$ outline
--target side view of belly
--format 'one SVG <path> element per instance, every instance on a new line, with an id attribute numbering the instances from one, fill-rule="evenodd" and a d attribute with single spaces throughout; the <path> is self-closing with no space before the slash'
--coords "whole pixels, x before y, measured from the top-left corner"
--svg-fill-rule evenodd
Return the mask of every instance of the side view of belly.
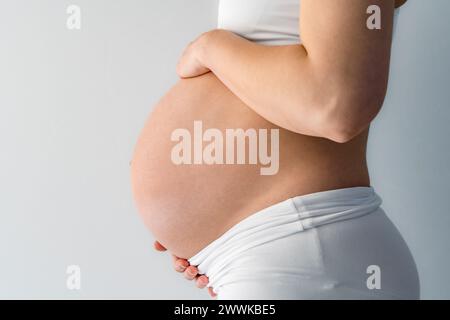
<path id="1" fill-rule="evenodd" d="M 324 190 L 369 184 L 364 154 L 366 134 L 346 144 L 337 144 L 328 140 L 296 134 L 279 128 L 263 119 L 244 104 L 219 81 L 213 74 L 209 73 L 203 76 L 179 81 L 156 105 L 139 137 L 131 165 L 132 186 L 137 208 L 150 231 L 169 251 L 181 257 L 189 258 L 245 217 L 270 205 L 294 196 Z M 213 128 L 221 132 L 231 129 L 279 130 L 279 168 L 275 175 L 261 175 L 261 164 L 175 164 L 172 157 L 173 148 L 177 143 L 171 139 L 173 131 L 180 129 L 194 130 L 194 121 L 201 121 L 204 128 Z"/>

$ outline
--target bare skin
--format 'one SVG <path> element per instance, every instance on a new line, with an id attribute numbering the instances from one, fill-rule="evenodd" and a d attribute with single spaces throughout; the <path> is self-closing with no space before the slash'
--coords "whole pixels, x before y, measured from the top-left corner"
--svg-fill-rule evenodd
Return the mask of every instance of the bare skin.
<path id="1" fill-rule="evenodd" d="M 389 60 L 389 44 L 374 53 L 383 69 L 375 79 L 366 79 L 372 85 L 362 90 L 365 95 L 349 98 L 334 95 L 345 87 L 336 85 L 337 91 L 330 91 L 330 98 L 323 101 L 343 101 L 347 103 L 330 106 L 310 93 L 317 88 L 304 86 L 305 94 L 300 94 L 295 90 L 287 91 L 273 90 L 274 86 L 286 84 L 285 74 L 257 74 L 263 70 L 271 70 L 270 64 L 260 65 L 277 59 L 270 59 L 271 53 L 275 57 L 279 54 L 276 48 L 262 48 L 222 33 L 199 39 L 190 46 L 180 60 L 178 71 L 181 78 L 194 78 L 182 80 L 159 102 L 143 131 L 137 146 L 132 166 L 134 192 L 138 207 L 147 225 L 159 241 L 155 242 L 155 248 L 159 251 L 171 250 L 175 270 L 182 273 L 187 280 L 195 280 L 197 287 L 204 288 L 209 280 L 205 275 L 199 275 L 197 267 L 189 265 L 186 257 L 190 257 L 243 218 L 263 208 L 292 196 L 345 187 L 370 185 L 365 155 L 369 124 L 380 108 L 384 98 Z M 280 172 L 274 177 L 261 177 L 255 168 L 244 166 L 237 168 L 221 168 L 210 166 L 176 168 L 166 157 L 174 143 L 153 138 L 157 136 L 169 136 L 172 129 L 187 127 L 195 120 L 203 120 L 211 128 L 280 128 Z M 322 79 L 321 70 L 328 76 L 333 66 L 326 64 L 327 57 L 318 55 L 315 61 L 324 60 L 322 67 L 311 68 L 303 49 L 294 47 L 278 49 L 284 50 L 286 64 L 306 71 L 302 74 L 292 74 L 290 83 L 303 82 L 311 78 Z M 302 0 L 303 12 L 313 12 L 318 11 L 317 0 Z M 368 73 L 366 61 L 361 61 L 361 77 L 355 76 L 355 85 L 359 86 L 366 81 L 362 75 Z M 322 38 L 320 34 L 303 30 L 302 39 Z M 310 52 L 320 52 L 321 46 L 328 47 L 311 39 Z M 368 100 L 364 96 L 373 97 L 374 103 L 367 104 L 364 113 L 355 107 Z M 242 68 L 262 55 L 268 56 L 267 62 L 263 61 L 248 68 Z M 271 79 L 268 83 L 249 84 L 256 75 L 260 79 Z M 204 59 L 205 45 L 221 49 L 210 48 L 208 59 Z M 360 48 L 353 49 L 373 51 L 371 47 L 365 48 L 363 42 Z M 291 101 L 296 101 L 300 109 L 293 110 Z M 389 7 L 389 0 L 381 0 L 380 5 Z M 287 93 L 272 99 L 273 92 Z M 376 40 L 390 42 L 390 34 L 386 34 L 384 39 Z M 228 60 L 233 60 L 233 67 L 221 62 Z M 338 52 L 340 44 L 335 44 L 334 53 Z M 274 112 L 277 106 L 288 109 Z M 402 5 L 406 1 L 397 1 L 396 6 Z M 349 78 L 342 78 L 347 86 Z M 330 5 L 329 0 L 324 0 L 324 5 Z M 240 52 L 240 57 L 234 56 L 234 52 Z M 194 178 L 196 187 L 191 186 Z M 350 127 L 351 131 L 340 129 Z M 269 104 L 276 100 L 277 105 Z M 341 79 L 336 77 L 334 83 Z"/>
<path id="2" fill-rule="evenodd" d="M 370 182 L 365 157 L 365 147 L 368 130 L 347 143 L 337 143 L 328 139 L 298 134 L 278 127 L 259 116 L 224 86 L 212 72 L 198 77 L 180 80 L 155 107 L 139 138 L 132 162 L 132 184 L 137 207 L 145 223 L 157 240 L 172 253 L 183 258 L 191 257 L 242 219 L 273 204 L 295 196 L 326 190 L 357 186 L 368 186 Z M 205 128 L 217 128 L 223 132 L 226 128 L 236 128 L 279 129 L 279 169 L 276 175 L 264 176 L 260 174 L 260 166 L 247 164 L 239 165 L 176 165 L 171 160 L 171 152 L 175 143 L 170 140 L 172 132 L 179 128 L 192 128 L 194 120 L 202 120 Z"/>

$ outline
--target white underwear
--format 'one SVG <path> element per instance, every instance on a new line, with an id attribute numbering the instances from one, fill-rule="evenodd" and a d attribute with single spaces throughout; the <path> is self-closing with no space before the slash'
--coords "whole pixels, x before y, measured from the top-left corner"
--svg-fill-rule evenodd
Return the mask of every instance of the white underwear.
<path id="1" fill-rule="evenodd" d="M 372 187 L 352 187 L 314 193 L 291 198 L 264 209 L 247 217 L 235 225 L 188 260 L 190 264 L 198 267 L 200 273 L 209 276 L 208 287 L 212 287 L 218 299 L 234 299 L 238 300 L 257 299 L 418 299 L 420 290 L 418 275 L 414 260 L 405 242 L 398 231 L 380 207 L 382 201 Z"/>

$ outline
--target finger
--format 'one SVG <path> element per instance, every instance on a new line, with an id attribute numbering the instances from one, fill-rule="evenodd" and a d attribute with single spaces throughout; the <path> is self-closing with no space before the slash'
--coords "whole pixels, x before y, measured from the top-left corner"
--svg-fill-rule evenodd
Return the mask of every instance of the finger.
<path id="1" fill-rule="evenodd" d="M 195 280 L 196 282 L 196 286 L 200 289 L 201 289 L 205 288 L 209 281 L 208 277 L 204 275 L 198 275 Z"/>
<path id="2" fill-rule="evenodd" d="M 178 272 L 185 272 L 186 268 L 190 267 L 189 266 L 189 262 L 187 260 L 178 258 L 179 259 L 174 260 L 174 269 Z"/>
<path id="3" fill-rule="evenodd" d="M 216 292 L 215 294 L 212 287 L 208 287 L 208 291 L 210 295 L 212 298 L 216 298 L 217 296 Z"/>
<path id="4" fill-rule="evenodd" d="M 158 251 L 166 251 L 167 249 L 157 241 L 155 241 L 154 244 L 154 248 Z"/>
<path id="5" fill-rule="evenodd" d="M 173 262 L 175 262 L 179 260 L 183 260 L 187 262 L 188 262 L 187 259 L 182 258 L 175 255 L 176 254 L 171 254 Z"/>
<path id="6" fill-rule="evenodd" d="M 188 266 L 184 272 L 184 277 L 188 280 L 193 280 L 198 273 L 198 269 L 197 268 L 193 266 Z"/>
<path id="7" fill-rule="evenodd" d="M 172 253 L 173 266 L 176 272 L 184 272 L 189 265 L 189 262 L 185 259 L 180 258 L 177 256 L 173 254 Z"/>

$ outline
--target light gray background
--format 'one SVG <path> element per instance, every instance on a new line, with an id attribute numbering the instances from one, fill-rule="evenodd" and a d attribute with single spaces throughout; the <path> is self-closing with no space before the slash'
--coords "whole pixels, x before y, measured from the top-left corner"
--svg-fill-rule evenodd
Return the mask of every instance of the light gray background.
<path id="1" fill-rule="evenodd" d="M 139 219 L 132 201 L 129 182 L 129 162 L 137 136 L 151 108 L 176 80 L 175 65 L 183 47 L 200 33 L 215 27 L 217 0 L 181 1 L 107 0 L 0 0 L 0 298 L 119 298 L 188 299 L 209 298 L 205 290 L 201 291 L 172 270 L 170 256 L 152 251 L 152 238 Z M 450 87 L 450 19 L 450 0 L 410 0 L 401 12 L 394 41 L 390 89 L 383 110 L 372 125 L 368 156 L 373 185 L 384 200 L 383 207 L 401 231 L 414 254 L 420 272 L 423 298 L 450 298 L 450 147 Z M 82 291 L 66 290 L 66 266 L 77 263 L 82 269 Z M 66 27 L 66 9 L 72 3 L 82 8 L 82 31 L 69 31 Z"/>

